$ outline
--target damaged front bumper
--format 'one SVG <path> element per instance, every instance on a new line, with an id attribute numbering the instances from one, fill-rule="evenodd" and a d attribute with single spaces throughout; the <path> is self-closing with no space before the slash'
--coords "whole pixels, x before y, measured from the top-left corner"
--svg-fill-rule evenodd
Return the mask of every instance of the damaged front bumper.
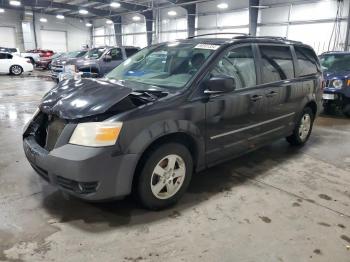
<path id="1" fill-rule="evenodd" d="M 63 129 L 53 147 L 44 146 L 38 137 L 36 133 L 40 133 L 40 130 L 35 132 L 25 132 L 23 140 L 23 146 L 26 157 L 33 168 L 41 177 L 51 184 L 66 192 L 82 199 L 94 201 L 118 198 L 128 195 L 131 191 L 133 177 L 139 154 L 121 154 L 115 146 L 103 147 L 89 147 L 70 144 L 68 142 L 74 126 L 68 124 Z M 27 130 L 31 131 L 30 124 Z"/>

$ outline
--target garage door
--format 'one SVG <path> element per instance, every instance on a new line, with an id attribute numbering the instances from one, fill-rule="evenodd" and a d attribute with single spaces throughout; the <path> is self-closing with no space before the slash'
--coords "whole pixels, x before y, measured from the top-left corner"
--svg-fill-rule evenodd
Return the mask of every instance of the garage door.
<path id="1" fill-rule="evenodd" d="M 51 50 L 55 52 L 66 52 L 67 50 L 67 41 L 66 32 L 61 31 L 41 30 L 41 48 Z"/>
<path id="2" fill-rule="evenodd" d="M 0 46 L 3 47 L 7 47 L 16 48 L 17 46 L 16 47 L 15 33 L 15 29 L 11 27 L 0 27 L 0 36 L 3 36 L 1 37 L 0 38 Z M 7 37 L 2 37 L 5 36 Z"/>

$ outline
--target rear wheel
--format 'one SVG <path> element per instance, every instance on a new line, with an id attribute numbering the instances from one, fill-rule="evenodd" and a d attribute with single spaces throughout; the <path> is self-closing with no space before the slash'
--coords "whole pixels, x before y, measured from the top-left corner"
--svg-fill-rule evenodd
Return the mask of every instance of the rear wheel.
<path id="1" fill-rule="evenodd" d="M 314 120 L 314 114 L 311 108 L 307 107 L 305 107 L 296 125 L 292 135 L 286 138 L 288 142 L 292 145 L 300 146 L 305 144 L 309 138 L 311 134 Z"/>
<path id="2" fill-rule="evenodd" d="M 14 65 L 10 67 L 10 74 L 16 75 L 17 76 L 22 74 L 23 72 L 23 68 L 21 66 L 17 65 Z"/>
<path id="3" fill-rule="evenodd" d="M 136 189 L 137 196 L 142 205 L 148 209 L 157 210 L 168 207 L 176 203 L 184 194 L 190 182 L 193 170 L 193 164 L 192 157 L 188 149 L 181 144 L 175 143 L 171 143 L 167 144 L 164 144 L 151 152 L 145 161 L 137 180 Z"/>

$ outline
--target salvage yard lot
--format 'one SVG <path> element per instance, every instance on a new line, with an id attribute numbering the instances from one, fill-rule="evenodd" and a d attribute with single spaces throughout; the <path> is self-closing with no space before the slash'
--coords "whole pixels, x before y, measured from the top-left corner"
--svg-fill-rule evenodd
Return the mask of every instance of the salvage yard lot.
<path id="1" fill-rule="evenodd" d="M 290 147 L 283 139 L 239 159 L 230 161 L 195 175 L 188 192 L 179 204 L 171 209 L 159 212 L 151 212 L 142 209 L 130 199 L 106 203 L 87 203 L 70 197 L 66 197 L 43 181 L 30 167 L 23 154 L 21 138 L 22 127 L 34 111 L 42 95 L 55 85 L 48 78 L 34 77 L 16 78 L 0 76 L 0 210 L 0 260 L 63 261 L 81 261 L 86 260 L 115 261 L 232 261 L 232 256 L 237 261 L 286 261 L 350 261 L 350 120 L 340 116 L 321 115 L 316 122 L 313 133 L 308 144 L 301 149 Z"/>

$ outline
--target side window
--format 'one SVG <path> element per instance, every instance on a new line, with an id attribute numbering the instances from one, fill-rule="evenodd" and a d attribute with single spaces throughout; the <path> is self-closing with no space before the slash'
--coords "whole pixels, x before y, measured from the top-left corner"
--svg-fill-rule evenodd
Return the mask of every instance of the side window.
<path id="1" fill-rule="evenodd" d="M 255 63 L 251 46 L 241 47 L 235 48 L 227 52 L 220 60 L 213 70 L 211 74 L 213 76 L 229 76 L 234 78 L 236 83 L 236 89 L 240 89 L 255 86 L 256 84 L 256 76 Z"/>
<path id="2" fill-rule="evenodd" d="M 3 53 L 0 53 L 0 59 L 7 59 L 7 54 Z"/>
<path id="3" fill-rule="evenodd" d="M 121 60 L 123 59 L 121 49 L 117 48 L 113 49 L 112 48 L 108 54 L 112 57 L 112 60 Z"/>
<path id="4" fill-rule="evenodd" d="M 128 57 L 129 57 L 133 55 L 139 51 L 138 49 L 134 48 L 126 48 L 125 50 L 127 58 Z"/>
<path id="5" fill-rule="evenodd" d="M 263 46 L 259 46 L 261 55 L 262 63 L 262 83 L 269 83 L 279 81 L 281 80 L 294 78 L 294 68 L 292 56 L 289 46 L 265 46 L 261 45 Z"/>
<path id="6" fill-rule="evenodd" d="M 12 59 L 13 57 L 13 55 L 9 54 L 7 54 L 7 59 Z"/>
<path id="7" fill-rule="evenodd" d="M 317 73 L 319 71 L 318 68 L 318 62 L 313 51 L 307 48 L 295 46 L 295 50 L 298 62 L 299 68 L 299 70 L 298 75 L 303 76 Z"/>

